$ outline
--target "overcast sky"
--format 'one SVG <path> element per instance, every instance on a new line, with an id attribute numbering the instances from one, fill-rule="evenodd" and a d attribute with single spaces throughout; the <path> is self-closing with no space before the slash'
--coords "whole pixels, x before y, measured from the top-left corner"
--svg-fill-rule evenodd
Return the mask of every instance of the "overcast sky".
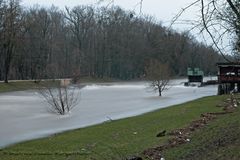
<path id="1" fill-rule="evenodd" d="M 164 26 L 168 26 L 173 17 L 183 8 L 190 4 L 194 0 L 143 0 L 142 11 L 142 13 L 147 14 L 154 16 L 157 20 L 162 22 Z M 27 7 L 31 6 L 35 4 L 40 4 L 38 5 L 46 7 L 50 7 L 54 5 L 60 8 L 64 8 L 66 6 L 71 7 L 79 5 L 96 5 L 97 0 L 22 0 L 22 4 Z M 134 11 L 139 14 L 140 6 L 141 5 L 138 5 L 140 0 L 115 0 L 113 5 L 118 5 L 125 9 Z M 191 9 L 182 16 L 182 19 L 195 19 L 198 10 L 196 6 Z M 175 29 L 177 29 L 184 30 L 188 28 L 186 25 L 174 25 Z M 104 0 L 107 1 L 105 4 L 108 4 L 110 0 Z"/>

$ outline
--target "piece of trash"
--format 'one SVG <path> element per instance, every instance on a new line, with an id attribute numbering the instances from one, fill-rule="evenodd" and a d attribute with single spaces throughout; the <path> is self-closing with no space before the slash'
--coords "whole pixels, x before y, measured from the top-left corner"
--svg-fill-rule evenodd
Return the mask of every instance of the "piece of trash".
<path id="1" fill-rule="evenodd" d="M 125 160 L 143 160 L 141 157 L 137 156 L 131 156 L 133 157 L 129 157 Z"/>
<path id="2" fill-rule="evenodd" d="M 190 139 L 186 139 L 187 142 L 190 142 Z"/>
<path id="3" fill-rule="evenodd" d="M 139 133 L 137 132 L 133 132 L 134 135 L 137 135 Z"/>
<path id="4" fill-rule="evenodd" d="M 165 136 L 166 132 L 166 130 L 164 130 L 160 132 L 155 136 L 157 137 L 161 137 Z"/>

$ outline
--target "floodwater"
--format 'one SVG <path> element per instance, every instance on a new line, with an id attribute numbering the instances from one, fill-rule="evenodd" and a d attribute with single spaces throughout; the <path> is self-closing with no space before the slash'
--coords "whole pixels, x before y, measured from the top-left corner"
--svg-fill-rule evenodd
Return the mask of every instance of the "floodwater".
<path id="1" fill-rule="evenodd" d="M 119 83 L 97 84 L 90 84 L 81 89 L 80 102 L 68 115 L 61 116 L 48 112 L 48 105 L 36 91 L 22 91 L 0 94 L 0 148 L 4 147 L 8 145 L 23 141 L 47 136 L 51 134 L 101 123 L 110 119 L 118 119 L 137 115 L 161 108 L 167 107 L 171 105 L 178 104 L 206 96 L 216 95 L 217 91 L 217 86 L 195 87 L 184 87 L 182 82 L 187 81 L 182 79 L 180 80 L 175 80 L 171 81 L 171 86 L 168 90 L 163 92 L 163 96 L 159 98 L 158 94 L 149 90 L 147 82 L 131 82 Z"/>

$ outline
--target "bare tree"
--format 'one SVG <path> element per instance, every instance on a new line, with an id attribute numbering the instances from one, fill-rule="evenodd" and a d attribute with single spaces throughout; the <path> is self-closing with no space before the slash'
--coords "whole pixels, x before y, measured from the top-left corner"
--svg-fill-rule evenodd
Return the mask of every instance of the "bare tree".
<path id="1" fill-rule="evenodd" d="M 226 61 L 232 61 L 226 54 L 232 53 L 235 57 L 238 62 L 240 59 L 240 0 L 193 0 L 192 3 L 182 9 L 173 19 L 170 27 L 178 21 L 181 23 L 190 24 L 194 26 L 190 30 L 198 29 L 203 36 L 205 40 L 209 38 L 215 48 L 222 56 Z M 197 16 L 201 18 L 197 20 L 179 20 L 179 17 L 190 8 L 197 5 L 200 9 Z M 142 7 L 144 0 L 139 0 L 137 6 L 140 6 L 140 12 L 141 14 Z M 96 0 L 98 3 L 109 2 L 106 0 Z M 109 3 L 114 3 L 114 1 L 110 1 Z"/>
<path id="2" fill-rule="evenodd" d="M 187 33 L 181 33 L 165 27 L 159 22 L 152 17 L 143 15 L 139 16 L 133 16 L 134 11 L 126 11 L 116 6 L 112 5 L 107 7 L 96 8 L 92 6 L 80 6 L 64 11 L 53 7 L 50 9 L 34 7 L 28 9 L 22 8 L 21 16 L 16 19 L 16 22 L 21 21 L 20 28 L 18 23 L 14 23 L 13 29 L 17 29 L 17 36 L 10 39 L 12 44 L 14 44 L 14 51 L 10 59 L 9 71 L 9 78 L 14 79 L 45 79 L 71 77 L 74 75 L 76 82 L 78 75 L 99 78 L 107 77 L 126 80 L 144 77 L 147 59 L 155 59 L 164 62 L 168 62 L 173 74 L 182 76 L 188 66 L 204 68 L 204 72 L 208 73 L 216 71 L 215 66 L 209 65 L 215 63 L 220 56 L 210 47 L 199 43 Z M 9 36 L 15 32 L 10 32 L 11 27 L 4 27 L 6 11 L 6 5 L 7 0 L 0 0 L 0 79 L 3 80 L 5 72 L 4 65 L 9 63 L 5 63 L 6 53 L 9 51 L 3 47 L 7 41 Z M 48 73 L 51 68 L 56 68 L 52 74 Z M 209 64 L 210 58 L 206 59 L 209 55 L 214 56 Z M 8 35 L 5 29 L 9 30 Z"/>
<path id="3" fill-rule="evenodd" d="M 239 57 L 240 51 L 240 0 L 195 0 L 189 5 L 184 8 L 174 17 L 172 21 L 172 25 L 178 21 L 182 14 L 187 11 L 190 7 L 195 6 L 199 6 L 200 10 L 199 14 L 200 20 L 183 20 L 187 23 L 191 22 L 190 23 L 194 27 L 191 29 L 199 29 L 206 39 L 206 35 L 212 42 L 212 44 L 223 57 L 227 61 L 233 61 L 225 55 L 231 53 L 237 57 Z"/>
<path id="4" fill-rule="evenodd" d="M 78 50 L 78 55 L 76 64 L 79 64 L 79 70 L 81 70 L 84 68 L 80 65 L 84 62 L 86 56 L 84 51 L 83 50 L 84 42 L 86 41 L 89 30 L 91 30 L 92 26 L 94 23 L 94 10 L 92 7 L 88 6 L 77 6 L 70 10 L 71 9 L 66 8 L 66 12 L 65 17 L 68 22 L 70 26 L 70 29 L 72 32 L 76 41 L 76 45 Z"/>
<path id="5" fill-rule="evenodd" d="M 1 32 L 0 36 L 1 45 L 0 47 L 3 61 L 4 79 L 5 83 L 8 83 L 8 77 L 10 69 L 10 67 L 16 47 L 17 43 L 17 39 L 20 26 L 21 18 L 21 9 L 19 4 L 19 0 L 7 0 L 5 1 L 1 1 L 0 4 L 1 11 L 0 15 L 1 19 L 0 26 L 1 24 Z"/>
<path id="6" fill-rule="evenodd" d="M 151 81 L 150 86 L 154 91 L 158 91 L 160 97 L 161 96 L 163 91 L 168 89 L 168 86 L 170 78 L 170 70 L 168 64 L 165 64 L 160 62 L 156 60 L 151 60 L 148 67 L 147 66 L 146 73 L 147 79 Z"/>
<path id="7" fill-rule="evenodd" d="M 79 85 L 71 85 L 71 79 L 62 79 L 58 80 L 54 79 L 51 81 L 43 81 L 43 79 L 39 85 L 39 93 L 45 100 L 50 106 L 49 111 L 60 115 L 65 115 L 65 114 L 70 112 L 78 103 L 80 99 L 80 90 Z M 54 65 L 48 68 L 48 74 L 53 76 L 57 76 L 58 78 L 58 75 L 54 75 L 58 69 L 58 67 Z"/>
<path id="8" fill-rule="evenodd" d="M 39 90 L 40 95 L 41 95 L 50 106 L 49 111 L 61 115 L 65 115 L 65 114 L 70 112 L 79 102 L 80 96 L 80 88 L 76 86 L 72 87 L 66 83 L 60 84 L 55 81 L 53 81 L 53 84 L 49 85 L 49 82 L 42 82 L 41 86 Z M 53 86 L 54 83 L 54 88 Z"/>
<path id="9" fill-rule="evenodd" d="M 3 0 L 0 0 L 0 79 L 2 79 L 3 75 L 3 51 L 2 42 L 3 36 L 2 38 L 3 32 L 3 24 L 4 14 L 5 6 L 3 2 Z"/>

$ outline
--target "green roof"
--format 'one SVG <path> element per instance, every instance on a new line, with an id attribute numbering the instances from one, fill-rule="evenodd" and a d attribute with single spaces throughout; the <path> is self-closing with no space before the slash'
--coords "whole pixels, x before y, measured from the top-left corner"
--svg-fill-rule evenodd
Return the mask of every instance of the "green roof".
<path id="1" fill-rule="evenodd" d="M 188 68 L 187 75 L 190 76 L 204 76 L 204 72 L 198 68 Z"/>

